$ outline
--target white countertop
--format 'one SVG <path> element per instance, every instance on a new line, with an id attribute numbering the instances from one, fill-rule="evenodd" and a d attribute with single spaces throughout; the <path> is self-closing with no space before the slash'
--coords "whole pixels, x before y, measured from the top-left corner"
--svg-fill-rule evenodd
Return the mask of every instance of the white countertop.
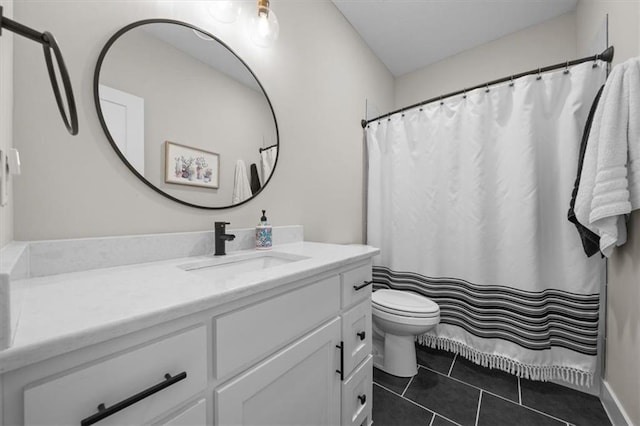
<path id="1" fill-rule="evenodd" d="M 64 353 L 117 337 L 167 321 L 215 307 L 231 301 L 272 289 L 278 286 L 331 270 L 358 261 L 365 260 L 378 253 L 378 249 L 361 245 L 340 245 L 304 242 L 276 245 L 270 253 L 281 253 L 308 258 L 256 271 L 219 279 L 208 279 L 182 269 L 181 265 L 213 259 L 213 256 L 197 256 L 139 264 L 17 280 L 13 283 L 16 289 L 11 295 L 12 318 L 17 319 L 10 348 L 0 352 L 0 373 L 8 371 Z M 228 253 L 226 259 L 242 256 L 254 249 Z"/>

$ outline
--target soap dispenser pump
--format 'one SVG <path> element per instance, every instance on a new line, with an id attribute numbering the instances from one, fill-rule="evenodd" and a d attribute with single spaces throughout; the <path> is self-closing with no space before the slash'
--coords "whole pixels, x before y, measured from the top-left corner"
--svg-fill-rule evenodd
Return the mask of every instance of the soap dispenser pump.
<path id="1" fill-rule="evenodd" d="M 259 223 L 256 227 L 256 249 L 261 250 L 267 250 L 272 248 L 272 226 L 268 222 L 268 220 L 265 214 L 267 210 L 262 210 L 262 215 Z"/>

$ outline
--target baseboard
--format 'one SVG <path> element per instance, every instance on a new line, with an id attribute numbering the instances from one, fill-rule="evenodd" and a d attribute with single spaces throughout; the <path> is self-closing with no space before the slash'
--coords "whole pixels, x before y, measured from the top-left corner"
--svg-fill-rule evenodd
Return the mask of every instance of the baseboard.
<path id="1" fill-rule="evenodd" d="M 601 394 L 600 398 L 604 408 L 611 421 L 614 426 L 634 426 L 615 394 L 611 389 L 606 381 L 602 379 Z"/>

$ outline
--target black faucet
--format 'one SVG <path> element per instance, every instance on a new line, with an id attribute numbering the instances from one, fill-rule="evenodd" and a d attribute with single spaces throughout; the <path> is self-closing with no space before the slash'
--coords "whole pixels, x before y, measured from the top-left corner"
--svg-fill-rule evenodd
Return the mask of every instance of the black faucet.
<path id="1" fill-rule="evenodd" d="M 226 255 L 225 246 L 226 241 L 231 241 L 235 239 L 235 234 L 226 234 L 226 225 L 231 224 L 228 222 L 214 222 L 214 231 L 215 256 Z"/>

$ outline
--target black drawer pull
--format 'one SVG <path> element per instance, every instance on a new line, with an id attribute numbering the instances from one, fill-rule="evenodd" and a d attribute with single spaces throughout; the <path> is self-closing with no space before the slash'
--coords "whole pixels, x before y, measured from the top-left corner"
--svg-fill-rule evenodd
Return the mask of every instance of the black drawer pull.
<path id="1" fill-rule="evenodd" d="M 363 405 L 366 403 L 366 394 L 362 394 L 364 395 L 358 395 L 357 397 L 359 400 L 362 406 Z"/>
<path id="2" fill-rule="evenodd" d="M 165 381 L 162 382 L 142 391 L 141 392 L 115 404 L 107 408 L 103 403 L 98 406 L 98 412 L 86 418 L 81 421 L 81 426 L 90 426 L 136 403 L 172 385 L 186 378 L 188 373 L 183 372 L 175 376 L 171 376 L 170 374 L 165 374 Z"/>
<path id="3" fill-rule="evenodd" d="M 356 291 L 360 290 L 372 284 L 373 282 L 373 280 L 369 281 L 363 281 L 365 282 L 361 285 L 357 286 L 353 286 L 353 289 Z"/>
<path id="4" fill-rule="evenodd" d="M 365 331 L 361 331 L 363 332 L 358 332 L 357 335 L 360 339 L 361 341 L 365 339 L 366 335 Z"/>

